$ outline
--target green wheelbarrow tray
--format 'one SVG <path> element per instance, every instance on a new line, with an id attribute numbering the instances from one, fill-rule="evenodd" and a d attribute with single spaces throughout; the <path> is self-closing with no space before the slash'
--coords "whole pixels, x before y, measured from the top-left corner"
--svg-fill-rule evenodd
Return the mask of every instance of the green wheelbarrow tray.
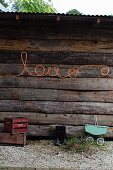
<path id="1" fill-rule="evenodd" d="M 103 135 L 107 133 L 108 126 L 101 126 L 89 124 L 85 124 L 85 132 L 86 132 L 93 135 L 98 135 L 96 136 L 100 135 Z"/>

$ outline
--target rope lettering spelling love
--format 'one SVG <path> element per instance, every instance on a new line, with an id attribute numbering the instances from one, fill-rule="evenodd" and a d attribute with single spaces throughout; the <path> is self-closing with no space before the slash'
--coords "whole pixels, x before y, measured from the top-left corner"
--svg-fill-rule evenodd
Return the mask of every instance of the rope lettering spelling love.
<path id="1" fill-rule="evenodd" d="M 34 69 L 34 71 L 30 71 L 28 68 L 27 63 L 28 59 L 28 55 L 27 52 L 23 51 L 21 54 L 21 58 L 23 69 L 19 75 L 18 76 L 26 75 L 31 76 L 39 77 L 48 76 L 62 78 L 76 78 L 78 74 L 81 70 L 82 69 L 87 68 L 85 69 L 89 69 L 89 67 L 94 68 L 92 69 L 97 68 L 101 69 L 100 70 L 100 74 L 103 76 L 107 76 L 109 73 L 109 67 L 105 65 L 85 65 L 78 67 L 74 68 L 74 67 L 67 69 L 67 71 L 64 76 L 62 73 L 61 68 L 57 67 L 47 67 L 47 69 L 41 64 L 37 64 Z"/>

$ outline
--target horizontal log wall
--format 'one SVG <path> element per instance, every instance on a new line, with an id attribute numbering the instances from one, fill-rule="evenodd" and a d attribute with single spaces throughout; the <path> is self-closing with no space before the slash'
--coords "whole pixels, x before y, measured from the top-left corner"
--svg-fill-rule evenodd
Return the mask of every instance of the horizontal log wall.
<path id="1" fill-rule="evenodd" d="M 60 74 L 63 78 L 64 77 L 68 74 L 68 70 L 74 69 L 78 70 L 73 77 L 74 78 L 102 78 L 106 77 L 109 78 L 113 78 L 113 67 L 102 65 L 66 65 L 46 64 L 42 64 L 42 66 L 41 67 L 40 64 L 28 64 L 27 67 L 30 73 L 34 72 L 34 71 L 37 66 L 37 73 L 43 74 L 43 71 L 45 68 L 45 72 L 46 74 L 49 67 L 51 67 L 51 73 L 54 74 L 55 74 L 54 68 L 56 67 L 60 70 Z M 0 76 L 9 76 L 13 75 L 15 76 L 19 75 L 22 71 L 23 69 L 23 65 L 21 64 L 16 64 L 13 63 L 9 64 L 0 64 Z M 105 68 L 105 69 L 109 68 L 109 72 L 107 76 L 101 74 L 101 70 Z M 46 75 L 43 77 L 50 77 L 50 75 Z M 45 67 L 43 69 L 42 67 Z M 7 61 L 6 59 L 5 61 Z M 54 77 L 56 77 L 55 75 Z"/>
<path id="2" fill-rule="evenodd" d="M 84 52 L 84 51 L 88 52 L 92 51 L 96 52 L 111 53 L 109 52 L 113 53 L 113 41 L 107 41 L 105 42 L 101 41 L 97 42 L 93 40 L 92 41 L 87 40 L 87 42 L 82 40 L 52 40 L 51 38 L 51 41 L 49 40 L 16 40 L 11 39 L 10 42 L 10 43 L 6 40 L 1 40 L 0 43 L 0 49 L 5 49 L 7 48 L 9 50 L 23 50 L 23 45 L 25 50 L 26 48 L 29 52 L 30 50 L 34 51 L 37 51 L 38 48 L 41 51 L 74 51 L 80 51 Z"/>
<path id="3" fill-rule="evenodd" d="M 18 27 L 14 26 L 10 26 L 4 29 L 0 25 L 0 100 L 0 123 L 3 123 L 5 117 L 22 116 L 28 117 L 30 126 L 29 127 L 29 136 L 54 136 L 55 131 L 55 127 L 57 124 L 66 125 L 67 135 L 79 135 L 84 132 L 84 124 L 89 123 L 94 124 L 94 117 L 96 114 L 99 125 L 106 125 L 110 127 L 109 132 L 104 136 L 109 137 L 113 137 L 113 78 L 113 35 L 112 28 L 108 29 L 88 26 L 80 27 L 75 24 L 70 28 L 67 24 L 64 30 L 63 25 L 58 26 L 49 25 L 46 30 L 44 26 L 35 25 L 34 28 L 31 23 L 30 27 L 22 26 Z M 52 74 L 54 74 L 54 67 L 59 67 L 62 78 L 55 76 L 45 75 L 42 77 L 37 77 L 33 75 L 38 64 L 42 64 L 47 72 L 48 67 L 52 68 Z M 26 75 L 18 76 L 23 71 L 23 64 L 21 58 L 21 53 L 24 49 L 28 53 L 27 64 L 27 68 L 32 75 L 24 74 Z M 65 78 L 70 68 L 79 69 L 79 71 L 71 78 Z M 102 74 L 101 70 L 106 67 L 110 69 L 107 75 Z M 43 71 L 38 68 L 39 73 Z"/>
<path id="4" fill-rule="evenodd" d="M 81 91 L 67 90 L 49 89 L 39 89 L 25 88 L 23 91 L 23 88 L 0 88 L 0 100 L 13 100 L 30 101 L 47 101 L 66 102 L 101 102 L 106 103 L 104 102 L 110 103 L 108 102 L 113 102 L 113 91 Z"/>
<path id="5" fill-rule="evenodd" d="M 90 102 L 60 102 L 42 101 L 29 101 L 11 100 L 1 100 L 0 105 L 1 109 L 0 111 L 2 112 L 6 111 L 13 112 L 25 112 L 23 111 L 30 112 L 36 112 L 50 114 L 68 114 L 68 113 L 72 114 L 76 113 L 78 114 L 83 113 L 96 114 L 106 114 L 107 111 L 107 114 L 113 114 L 113 103 L 108 103 Z"/>
<path id="6" fill-rule="evenodd" d="M 107 53 L 91 52 L 82 52 L 70 51 L 72 52 L 66 51 L 54 51 L 51 49 L 52 50 L 48 52 L 44 51 L 28 51 L 26 50 L 28 53 L 28 59 L 27 63 L 30 64 L 55 64 L 60 65 L 58 64 L 67 65 L 104 65 L 113 66 L 113 55 L 111 51 L 111 53 Z M 25 51 L 25 49 L 22 50 L 14 51 L 10 50 L 12 51 L 6 50 L 8 51 L 0 50 L 0 63 L 8 64 L 21 64 L 22 66 L 21 53 L 23 50 Z M 16 63 L 15 62 L 16 60 Z"/>
<path id="7" fill-rule="evenodd" d="M 54 125 L 58 124 L 65 125 L 71 125 L 82 126 L 86 123 L 90 123 L 94 124 L 94 116 L 96 115 L 98 118 L 98 123 L 101 125 L 107 125 L 111 126 L 113 123 L 113 117 L 111 113 L 111 115 L 107 114 L 107 113 L 103 115 L 103 114 L 101 115 L 97 114 L 93 115 L 92 113 L 92 115 L 86 114 L 75 114 L 77 113 L 72 114 L 68 113 L 62 114 L 48 114 L 44 113 L 30 112 L 12 112 L 8 113 L 10 112 L 4 112 L 4 110 L 1 114 L 0 121 L 2 123 L 4 119 L 5 116 L 13 117 L 16 116 L 21 116 L 23 115 L 29 118 L 29 123 L 32 125 L 38 125 L 36 124 L 43 125 Z"/>
<path id="8" fill-rule="evenodd" d="M 109 90 L 112 91 L 113 89 L 113 79 L 109 78 L 75 78 L 67 78 L 63 79 L 59 78 L 47 78 L 39 77 L 41 78 L 33 77 L 27 77 L 29 76 L 23 77 L 5 76 L 1 76 L 0 83 L 0 89 L 1 87 L 8 88 L 25 88 L 42 89 L 58 89 L 63 90 L 74 90 L 79 91 L 77 90 L 86 91 L 93 91 L 91 90 L 98 91 L 104 90 L 109 91 Z"/>

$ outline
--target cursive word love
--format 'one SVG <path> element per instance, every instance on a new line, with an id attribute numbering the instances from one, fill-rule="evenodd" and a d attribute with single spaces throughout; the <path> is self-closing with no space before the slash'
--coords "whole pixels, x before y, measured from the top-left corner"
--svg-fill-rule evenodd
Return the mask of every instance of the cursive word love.
<path id="1" fill-rule="evenodd" d="M 100 74 L 103 76 L 107 76 L 109 73 L 109 67 L 105 65 L 86 65 L 80 66 L 75 68 L 75 67 L 70 68 L 66 70 L 65 75 L 64 74 L 63 72 L 62 74 L 62 69 L 58 67 L 49 67 L 45 68 L 43 65 L 39 64 L 36 65 L 34 69 L 34 71 L 30 71 L 27 65 L 27 59 L 28 61 L 27 52 L 23 51 L 21 54 L 21 60 L 23 68 L 23 69 L 19 75 L 18 76 L 26 75 L 38 77 L 48 76 L 62 78 L 76 78 L 78 74 L 81 70 L 85 68 L 86 69 L 88 70 L 89 68 L 96 69 L 94 68 L 99 69 L 100 69 Z"/>

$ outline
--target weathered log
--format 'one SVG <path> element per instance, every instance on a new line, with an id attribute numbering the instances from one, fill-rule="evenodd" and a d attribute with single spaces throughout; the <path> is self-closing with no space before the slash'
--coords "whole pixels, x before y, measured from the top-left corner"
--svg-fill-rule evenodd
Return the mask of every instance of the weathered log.
<path id="1" fill-rule="evenodd" d="M 39 136 L 44 137 L 55 137 L 55 126 L 57 125 L 29 125 L 27 136 L 34 136 L 41 137 Z M 79 136 L 83 134 L 84 132 L 84 126 L 66 126 L 66 136 Z M 4 131 L 4 127 L 3 123 L 0 123 L 0 133 Z"/>
<path id="2" fill-rule="evenodd" d="M 62 102 L 44 101 L 29 101 L 5 100 L 1 100 L 0 103 L 0 112 L 35 112 L 43 113 L 48 114 L 76 114 L 74 113 L 81 114 L 113 114 L 113 103 L 107 103 L 89 102 Z"/>
<path id="3" fill-rule="evenodd" d="M 29 76 L 24 77 L 10 76 L 9 77 L 1 76 L 0 79 L 0 88 L 7 88 L 13 87 L 18 88 L 29 88 L 44 89 L 45 88 L 50 89 L 60 89 L 77 90 L 94 90 L 98 91 L 102 90 L 106 90 L 108 91 L 113 90 L 113 79 L 109 78 L 74 78 L 67 78 L 63 79 L 59 78 L 50 78 L 28 77 Z"/>
<path id="4" fill-rule="evenodd" d="M 29 132 L 28 136 L 42 136 L 55 137 L 55 126 L 51 125 L 50 126 L 40 125 L 30 125 L 29 128 Z M 84 126 L 66 126 L 66 136 L 69 137 L 74 136 L 78 137 L 76 136 L 81 136 L 86 137 L 88 134 L 84 132 Z M 113 138 L 113 127 L 109 127 L 106 134 L 101 137 L 108 138 Z"/>
<path id="5" fill-rule="evenodd" d="M 95 122 L 94 117 L 97 116 L 97 120 L 99 124 L 99 125 L 103 125 L 112 126 L 113 124 L 113 115 L 107 115 L 107 112 L 106 115 L 99 115 L 89 114 L 91 115 L 83 114 L 52 114 L 47 114 L 28 112 L 0 112 L 0 122 L 3 122 L 5 117 L 18 117 L 23 116 L 28 118 L 30 124 L 41 125 L 58 125 L 56 124 L 65 125 L 74 125 L 78 126 L 83 125 L 87 123 L 94 124 Z"/>
<path id="6" fill-rule="evenodd" d="M 81 136 L 86 137 L 88 135 L 90 135 L 86 133 L 84 127 L 85 126 L 66 126 L 66 132 L 67 136 L 79 136 L 83 137 Z M 107 129 L 107 133 L 101 136 L 101 137 L 108 138 L 113 138 L 113 127 L 108 127 Z M 33 126 L 32 124 L 31 129 Z"/>
<path id="7" fill-rule="evenodd" d="M 89 102 L 113 102 L 113 91 L 78 91 L 62 90 L 46 89 L 42 89 L 18 88 L 0 88 L 0 100 L 15 100 L 38 101 L 66 101 Z"/>
<path id="8" fill-rule="evenodd" d="M 59 40 L 61 41 L 54 39 L 53 41 L 52 39 L 50 40 L 45 39 L 43 40 L 39 39 L 41 40 L 32 39 L 32 41 L 28 39 L 10 39 L 10 43 L 8 39 L 1 39 L 0 44 L 0 49 L 3 50 L 22 50 L 26 49 L 31 51 L 81 51 L 90 52 L 90 51 L 94 52 L 109 53 L 113 53 L 113 42 L 111 41 L 102 41 L 86 40 L 88 41 L 80 40 L 74 40 L 70 39 L 66 40 Z"/>
<path id="9" fill-rule="evenodd" d="M 36 51 L 32 52 L 27 50 L 28 54 L 28 63 L 31 64 L 58 64 L 56 65 L 60 64 L 81 65 L 87 65 L 91 64 L 100 65 L 106 65 L 113 66 L 113 55 L 112 53 L 108 53 L 90 52 L 84 52 L 60 51 L 56 51 L 56 52 L 52 50 L 52 52 L 48 51 L 49 52 L 40 51 Z M 0 63 L 18 63 L 22 64 L 21 59 L 21 52 L 24 51 L 19 49 L 19 51 L 5 50 L 0 50 Z"/>
<path id="10" fill-rule="evenodd" d="M 101 78 L 106 77 L 113 78 L 113 67 L 108 67 L 104 65 L 63 65 L 47 64 L 43 64 L 41 68 L 40 65 L 36 64 L 29 64 L 28 63 L 27 68 L 32 75 L 36 74 L 36 72 L 39 74 L 43 74 L 45 78 L 46 77 L 50 77 L 52 75 L 48 74 L 47 73 L 49 68 L 51 67 L 51 69 L 50 73 L 53 75 L 55 75 L 55 68 L 58 68 L 61 77 L 64 77 L 68 75 L 69 70 L 71 70 L 75 69 L 75 73 L 71 76 L 74 78 L 78 77 L 79 78 Z M 0 64 L 0 76 L 9 76 L 14 75 L 16 76 L 23 72 L 23 65 L 17 64 Z M 108 72 L 107 73 L 106 75 L 102 74 L 102 70 L 104 69 Z M 25 71 L 24 75 L 28 74 Z M 57 77 L 59 76 L 54 76 Z M 36 68 L 36 71 L 35 70 Z"/>
<path id="11" fill-rule="evenodd" d="M 65 24 L 65 26 L 64 25 L 64 23 L 59 25 L 58 28 L 52 24 L 50 26 L 50 23 L 44 23 L 46 22 L 40 24 L 40 22 L 34 22 L 30 23 L 29 21 L 29 27 L 28 25 L 24 25 L 24 30 L 22 25 L 19 25 L 19 27 L 12 25 L 14 26 L 10 26 L 1 28 L 0 32 L 0 36 L 1 38 L 16 39 L 50 39 L 48 40 L 54 39 L 58 40 L 65 39 L 72 39 L 79 40 L 77 39 L 84 40 L 93 40 L 97 41 L 99 40 L 103 41 L 110 40 L 112 41 L 113 39 L 112 24 L 110 29 L 110 25 L 109 24 L 109 29 L 105 29 L 101 27 L 97 28 L 90 27 L 85 25 L 86 24 L 78 24 L 74 23 L 70 25 L 71 24 Z M 33 26 L 33 23 L 35 23 L 35 26 Z M 107 23 L 106 26 L 108 26 Z M 46 30 L 45 28 L 46 26 Z M 65 27 L 65 29 L 63 28 Z M 8 22 L 7 23 L 8 25 Z M 24 31 L 25 30 L 27 31 Z"/>
<path id="12" fill-rule="evenodd" d="M 29 127 L 28 131 L 27 136 L 39 136 L 39 137 L 41 136 L 44 137 L 42 136 L 47 137 L 55 137 L 55 125 L 29 125 Z"/>
<path id="13" fill-rule="evenodd" d="M 38 125 L 30 125 L 29 127 L 29 131 L 28 136 L 42 136 L 51 137 L 55 137 L 55 126 L 51 125 L 50 126 Z M 75 137 L 79 136 L 77 137 L 81 136 L 81 137 L 83 136 L 84 138 L 89 134 L 85 133 L 84 128 L 84 126 L 66 126 L 66 136 L 68 137 L 77 136 Z M 109 138 L 113 138 L 113 127 L 108 127 L 107 133 L 104 135 L 100 137 Z"/>
<path id="14" fill-rule="evenodd" d="M 51 137 L 55 137 L 55 125 L 30 125 L 29 128 L 29 134 L 28 132 L 27 136 L 40 136 Z M 66 126 L 66 135 L 67 137 L 72 136 L 82 136 L 82 135 L 84 132 L 84 126 Z"/>
<path id="15" fill-rule="evenodd" d="M 28 131 L 27 136 L 48 137 L 54 137 L 55 139 L 55 126 L 57 125 L 29 125 L 29 133 Z M 84 132 L 84 126 L 72 126 L 66 125 L 66 135 L 67 137 L 78 136 L 84 136 L 84 137 L 88 135 L 85 133 Z M 108 138 L 113 138 L 113 127 L 108 127 L 108 130 L 106 134 L 104 135 L 103 136 L 103 137 Z M 3 123 L 0 123 L 0 132 L 3 132 L 4 128 Z"/>

